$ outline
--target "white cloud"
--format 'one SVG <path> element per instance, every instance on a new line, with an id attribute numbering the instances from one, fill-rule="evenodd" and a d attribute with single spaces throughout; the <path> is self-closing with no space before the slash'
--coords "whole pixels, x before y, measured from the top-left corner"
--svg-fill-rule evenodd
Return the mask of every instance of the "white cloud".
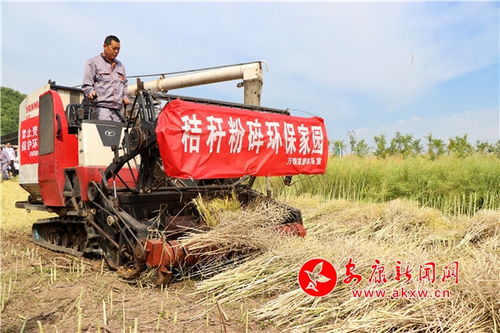
<path id="1" fill-rule="evenodd" d="M 8 10 L 4 25 L 3 53 L 19 54 L 22 50 L 22 38 L 27 39 L 39 65 L 33 71 L 60 81 L 80 83 L 82 62 L 99 51 L 101 37 L 113 31 L 124 40 L 121 58 L 125 60 L 130 74 L 147 73 L 169 70 L 185 69 L 263 59 L 270 61 L 274 87 L 285 89 L 294 85 L 311 84 L 338 91 L 355 91 L 380 100 L 391 110 L 413 100 L 440 82 L 488 65 L 498 60 L 498 7 L 494 4 L 475 4 L 467 3 L 434 5 L 414 3 L 321 3 L 261 4 L 221 3 L 197 4 L 160 3 L 150 4 L 124 3 L 119 8 L 112 4 L 92 3 L 77 6 L 62 3 L 38 4 L 9 4 L 3 6 Z M 110 21 L 107 11 L 112 7 L 115 14 Z M 5 79 L 10 83 L 10 75 L 6 72 Z M 65 69 L 59 71 L 56 64 Z M 14 24 L 21 19 L 23 24 Z"/>
<path id="2" fill-rule="evenodd" d="M 389 138 L 394 136 L 397 131 L 403 134 L 411 134 L 416 138 L 423 138 L 430 133 L 435 137 L 447 140 L 451 137 L 467 134 L 470 142 L 474 142 L 477 140 L 495 142 L 500 139 L 500 109 L 485 109 L 481 110 L 467 111 L 444 116 L 424 118 L 413 115 L 408 119 L 399 120 L 391 124 L 380 126 L 373 128 L 360 128 L 355 130 L 357 137 L 371 142 L 375 135 L 384 134 Z"/>
<path id="3" fill-rule="evenodd" d="M 417 4 L 348 4 L 340 4 L 311 6 L 306 11 L 302 8 L 290 11 L 287 37 L 278 42 L 283 50 L 293 50 L 276 63 L 282 71 L 299 73 L 310 82 L 320 83 L 335 90 L 354 91 L 378 98 L 391 108 L 396 108 L 411 101 L 441 82 L 498 61 L 498 15 L 493 4 L 489 14 L 484 7 L 478 7 L 473 4 L 460 4 L 449 8 L 443 14 Z M 302 21 L 313 23 L 307 25 L 297 23 Z M 267 43 L 275 43 L 271 38 Z"/>

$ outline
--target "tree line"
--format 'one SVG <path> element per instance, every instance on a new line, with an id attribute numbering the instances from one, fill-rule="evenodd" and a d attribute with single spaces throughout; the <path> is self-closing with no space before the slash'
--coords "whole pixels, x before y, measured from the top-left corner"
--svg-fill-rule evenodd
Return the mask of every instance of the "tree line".
<path id="1" fill-rule="evenodd" d="M 18 130 L 19 116 L 19 105 L 24 99 L 26 95 L 7 87 L 0 87 L 0 110 L 1 118 L 0 135 L 4 135 Z"/>
<path id="2" fill-rule="evenodd" d="M 470 143 L 467 134 L 450 138 L 446 141 L 442 139 L 436 138 L 430 134 L 425 137 L 425 141 L 414 137 L 410 134 L 404 135 L 396 131 L 394 138 L 388 139 L 383 133 L 373 138 L 375 146 L 371 148 L 364 139 L 358 140 L 353 133 L 348 133 L 348 144 L 341 140 L 330 141 L 330 149 L 333 155 L 341 156 L 346 154 L 346 148 L 349 148 L 350 154 L 362 157 L 373 155 L 379 158 L 385 158 L 391 156 L 397 156 L 405 158 L 413 156 L 426 155 L 431 159 L 435 159 L 441 156 L 448 155 L 459 157 L 466 157 L 475 153 L 495 155 L 500 158 L 500 139 L 495 143 L 490 143 L 485 141 L 477 140 L 475 144 Z"/>

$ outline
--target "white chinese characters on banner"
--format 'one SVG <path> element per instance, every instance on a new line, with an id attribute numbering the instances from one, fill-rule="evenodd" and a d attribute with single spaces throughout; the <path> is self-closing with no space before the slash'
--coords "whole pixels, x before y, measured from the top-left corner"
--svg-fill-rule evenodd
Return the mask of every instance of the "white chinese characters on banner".
<path id="1" fill-rule="evenodd" d="M 307 158 L 301 158 L 289 157 L 287 163 L 287 165 L 321 165 L 322 161 L 322 159 L 321 157 L 313 158 L 315 157 Z"/>
<path id="2" fill-rule="evenodd" d="M 249 141 L 248 150 L 250 151 L 255 150 L 258 155 L 260 147 L 263 145 L 264 141 L 263 140 L 264 137 L 262 133 L 262 126 L 260 122 L 256 119 L 255 121 L 247 121 L 246 123 L 248 126 L 249 130 L 248 143 Z"/>
<path id="3" fill-rule="evenodd" d="M 182 130 L 184 131 L 182 137 L 181 141 L 184 146 L 184 152 L 195 153 L 199 153 L 200 143 L 200 136 L 202 132 L 201 125 L 201 120 L 197 119 L 195 113 L 191 118 L 187 115 L 182 117 L 181 119 L 183 122 Z"/>
<path id="4" fill-rule="evenodd" d="M 270 148 L 275 151 L 276 155 L 278 153 L 279 149 L 283 144 L 282 143 L 281 136 L 278 130 L 280 126 L 281 125 L 277 122 L 266 122 L 267 131 L 266 135 L 267 133 L 269 140 L 267 144 L 267 148 Z"/>
<path id="5" fill-rule="evenodd" d="M 242 126 L 240 118 L 236 118 L 234 121 L 232 117 L 230 117 L 228 122 L 229 128 L 230 137 L 229 139 L 230 153 L 240 153 L 242 149 L 243 138 L 245 133 L 245 131 Z"/>
<path id="6" fill-rule="evenodd" d="M 226 136 L 226 132 L 222 130 L 222 123 L 223 119 L 221 118 L 216 118 L 212 116 L 210 116 L 205 119 L 210 123 L 208 124 L 207 128 L 210 132 L 206 143 L 209 148 L 209 152 L 212 153 L 213 151 L 213 146 L 216 141 L 217 141 L 216 153 L 220 153 L 220 148 L 222 137 Z"/>
<path id="7" fill-rule="evenodd" d="M 29 127 L 21 129 L 21 148 L 20 146 L 21 153 L 29 157 L 35 157 L 39 155 L 38 148 L 39 150 L 38 143 L 38 125 L 33 125 Z"/>
<path id="8" fill-rule="evenodd" d="M 310 153 L 311 151 L 309 144 L 309 129 L 305 126 L 302 123 L 298 128 L 298 132 L 300 135 L 300 142 L 299 153 L 305 155 Z"/>
<path id="9" fill-rule="evenodd" d="M 285 124 L 284 131 L 285 141 L 285 145 L 286 153 L 288 154 L 292 154 L 296 151 L 295 142 L 296 142 L 295 131 L 293 124 L 287 123 L 283 123 Z"/>
<path id="10" fill-rule="evenodd" d="M 323 140 L 324 138 L 322 128 L 319 126 L 311 126 L 312 138 L 313 146 L 312 153 L 316 153 L 321 154 L 323 151 Z"/>
<path id="11" fill-rule="evenodd" d="M 325 135 L 321 126 L 310 125 L 308 126 L 301 123 L 298 127 L 292 123 L 274 121 L 265 123 L 265 136 L 263 132 L 263 124 L 257 119 L 250 121 L 245 121 L 246 128 L 244 127 L 240 118 L 231 116 L 226 120 L 220 117 L 208 116 L 203 119 L 198 119 L 196 114 L 182 116 L 182 136 L 181 140 L 185 153 L 200 153 L 200 139 L 206 128 L 208 136 L 205 143 L 211 153 L 220 153 L 222 144 L 227 143 L 231 154 L 241 153 L 245 139 L 248 144 L 248 151 L 253 151 L 257 154 L 266 148 L 277 154 L 284 148 L 286 155 L 299 154 L 304 157 L 288 157 L 287 165 L 321 165 L 322 157 L 305 157 L 312 154 L 323 154 Z"/>

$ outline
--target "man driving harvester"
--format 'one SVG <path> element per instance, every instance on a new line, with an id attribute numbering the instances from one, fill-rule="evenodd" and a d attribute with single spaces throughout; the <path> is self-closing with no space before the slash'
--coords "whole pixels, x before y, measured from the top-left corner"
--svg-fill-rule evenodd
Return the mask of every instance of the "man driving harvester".
<path id="1" fill-rule="evenodd" d="M 87 98 L 95 103 L 97 115 L 99 120 L 117 121 L 117 122 L 124 121 L 123 107 L 130 103 L 127 97 L 127 82 L 124 65 L 116 59 L 120 50 L 120 41 L 116 36 L 110 35 L 105 38 L 103 49 L 103 53 L 88 60 L 85 64 L 82 88 Z"/>

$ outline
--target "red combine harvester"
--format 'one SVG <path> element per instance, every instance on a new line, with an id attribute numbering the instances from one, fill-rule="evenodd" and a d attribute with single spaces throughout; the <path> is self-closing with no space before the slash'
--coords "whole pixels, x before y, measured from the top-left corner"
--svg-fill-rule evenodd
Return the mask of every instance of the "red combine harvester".
<path id="1" fill-rule="evenodd" d="M 328 143 L 323 120 L 317 117 L 307 118 L 290 116 L 288 111 L 259 106 L 262 83 L 262 63 L 255 62 L 187 72 L 149 82 L 139 81 L 127 89 L 134 102 L 127 110 L 126 123 L 96 120 L 93 116 L 93 106 L 85 103 L 82 90 L 58 85 L 51 82 L 29 95 L 20 105 L 20 184 L 29 194 L 28 201 L 16 202 L 16 207 L 31 210 L 42 210 L 56 213 L 58 217 L 39 220 L 33 224 L 32 235 L 35 243 L 50 249 L 78 256 L 91 253 L 102 255 L 111 267 L 138 274 L 146 267 L 158 268 L 158 283 L 167 283 L 176 268 L 195 263 L 198 258 L 176 240 L 188 230 L 203 229 L 205 223 L 192 202 L 199 196 L 207 199 L 234 196 L 244 205 L 257 200 L 270 200 L 284 207 L 289 213 L 279 227 L 283 232 L 304 237 L 305 233 L 300 211 L 251 189 L 257 176 L 283 176 L 288 183 L 292 175 L 323 173 L 326 167 Z M 244 88 L 244 104 L 170 95 L 165 92 L 174 89 L 229 80 L 243 80 L 237 85 Z M 159 230 L 163 236 L 156 239 Z"/>

